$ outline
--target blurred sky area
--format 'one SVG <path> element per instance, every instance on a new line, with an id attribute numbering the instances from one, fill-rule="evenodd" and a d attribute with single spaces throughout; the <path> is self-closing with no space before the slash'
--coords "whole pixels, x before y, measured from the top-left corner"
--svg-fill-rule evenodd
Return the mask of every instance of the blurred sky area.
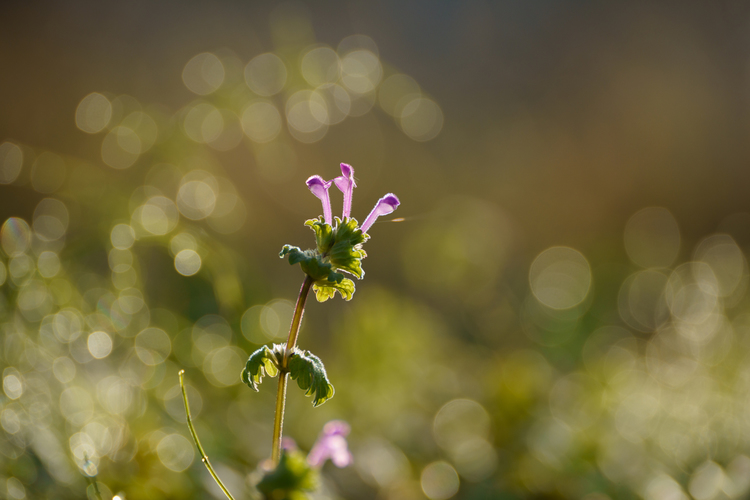
<path id="1" fill-rule="evenodd" d="M 340 161 L 353 165 L 357 181 L 351 214 L 361 222 L 379 197 L 393 191 L 402 205 L 368 230 L 366 273 L 352 301 L 309 302 L 299 343 L 323 359 L 337 395 L 318 409 L 291 387 L 284 431 L 308 451 L 327 420 L 347 420 L 354 465 L 340 470 L 327 463 L 316 499 L 582 499 L 709 500 L 746 498 L 750 487 L 750 314 L 748 257 L 750 230 L 750 9 L 744 1 L 602 2 L 532 0 L 259 2 L 111 1 L 2 2 L 0 22 L 0 498 L 94 498 L 94 483 L 106 498 L 221 498 L 189 440 L 176 375 L 184 368 L 196 423 L 212 461 L 238 498 L 253 497 L 258 465 L 270 454 L 275 382 L 267 380 L 256 395 L 238 379 L 248 354 L 266 343 L 284 341 L 302 274 L 276 256 L 284 243 L 309 248 L 315 240 L 304 222 L 321 214 L 320 202 L 304 186 L 308 176 L 336 177 Z M 342 209 L 338 190 L 331 189 L 334 216 Z"/>

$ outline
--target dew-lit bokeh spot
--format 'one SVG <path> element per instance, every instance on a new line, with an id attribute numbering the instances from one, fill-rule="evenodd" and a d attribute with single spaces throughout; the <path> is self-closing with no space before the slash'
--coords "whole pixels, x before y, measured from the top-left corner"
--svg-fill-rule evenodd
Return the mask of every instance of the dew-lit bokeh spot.
<path id="1" fill-rule="evenodd" d="M 3 142 L 0 146 L 0 184 L 9 184 L 15 181 L 20 174 L 23 164 L 23 151 L 16 144 L 9 142 Z"/>
<path id="2" fill-rule="evenodd" d="M 139 140 L 138 151 L 141 154 L 147 152 L 156 142 L 158 138 L 158 125 L 150 115 L 140 111 L 135 111 L 126 116 L 120 124 L 128 129 L 132 130 L 137 136 Z M 122 148 L 131 147 L 135 152 L 135 145 L 129 145 L 125 143 Z"/>
<path id="3" fill-rule="evenodd" d="M 282 126 L 281 116 L 278 110 L 272 103 L 265 101 L 256 101 L 244 109 L 241 116 L 242 129 L 249 138 L 255 142 L 261 143 L 265 143 L 274 139 L 280 131 Z"/>
<path id="4" fill-rule="evenodd" d="M 531 265 L 529 272 L 529 281 L 532 292 L 539 302 L 550 308 L 559 310 L 572 308 L 581 303 L 586 297 L 591 286 L 592 279 L 590 267 L 585 257 L 578 251 L 568 247 L 552 247 L 539 254 Z"/>
<path id="5" fill-rule="evenodd" d="M 246 353 L 242 350 L 238 348 L 230 346 L 223 346 L 212 351 L 204 358 L 203 369 L 210 382 L 219 387 L 226 387 L 242 383 L 241 380 L 237 377 L 237 373 L 242 371 L 247 360 Z"/>
<path id="6" fill-rule="evenodd" d="M 284 88 L 287 78 L 287 71 L 284 62 L 276 55 L 272 53 L 266 53 L 254 57 L 246 66 L 244 72 L 245 81 L 252 91 L 261 96 L 271 96 L 277 94 Z"/>
<path id="7" fill-rule="evenodd" d="M 5 483 L 8 498 L 12 499 L 21 500 L 27 498 L 26 490 L 22 482 L 18 479 L 14 477 L 9 477 Z"/>
<path id="8" fill-rule="evenodd" d="M 22 254 L 28 249 L 31 243 L 31 230 L 28 224 L 23 219 L 15 217 L 11 217 L 4 222 L 0 231 L 0 244 L 6 255 L 15 256 Z"/>
<path id="9" fill-rule="evenodd" d="M 195 454 L 192 443 L 185 437 L 180 434 L 172 433 L 165 436 L 160 440 L 156 449 L 159 459 L 164 466 L 168 469 L 175 472 L 182 472 L 188 468 L 193 461 Z"/>
<path id="10" fill-rule="evenodd" d="M 112 115 L 112 106 L 109 99 L 105 96 L 97 92 L 93 92 L 82 99 L 78 105 L 75 115 L 75 122 L 77 127 L 84 132 L 91 134 L 98 133 L 105 129 L 110 122 Z"/>
<path id="11" fill-rule="evenodd" d="M 268 340 L 278 340 L 283 338 L 289 333 L 285 329 L 290 322 L 293 314 L 293 304 L 287 300 L 280 299 L 272 301 L 267 304 L 262 308 L 259 318 L 261 328 Z"/>
<path id="12" fill-rule="evenodd" d="M 112 338 L 105 331 L 96 331 L 89 334 L 87 341 L 89 351 L 94 358 L 99 359 L 106 358 L 111 352 L 113 347 Z"/>
<path id="13" fill-rule="evenodd" d="M 176 225 L 179 217 L 179 213 L 175 204 L 171 199 L 158 195 L 150 198 L 142 205 L 136 208 L 133 213 L 131 226 L 135 226 L 143 229 L 146 235 L 153 235 L 162 236 L 172 231 Z"/>
<path id="14" fill-rule="evenodd" d="M 378 92 L 378 101 L 382 109 L 390 115 L 397 118 L 401 117 L 404 106 L 416 98 L 421 97 L 421 92 L 418 83 L 411 77 L 405 74 L 398 73 L 390 76 L 385 79 L 379 87 Z"/>
<path id="15" fill-rule="evenodd" d="M 133 129 L 125 126 L 116 126 L 103 138 L 101 149 L 101 156 L 104 163 L 113 168 L 119 170 L 125 169 L 131 167 L 138 159 L 140 155 L 142 146 L 140 138 Z"/>
<path id="16" fill-rule="evenodd" d="M 208 143 L 218 140 L 224 129 L 224 120 L 220 111 L 212 105 L 204 102 L 199 102 L 188 111 L 184 119 L 184 129 L 187 136 L 194 141 L 198 143 Z"/>
<path id="17" fill-rule="evenodd" d="M 195 251 L 190 249 L 186 249 L 176 253 L 174 260 L 174 265 L 177 272 L 184 276 L 191 276 L 196 274 L 200 270 L 202 263 L 201 256 Z"/>
<path id="18" fill-rule="evenodd" d="M 338 84 L 333 83 L 331 84 L 323 84 L 315 89 L 315 94 L 325 103 L 326 113 L 325 122 L 329 125 L 334 125 L 341 122 L 347 118 L 351 110 L 351 99 L 347 91 Z"/>
<path id="19" fill-rule="evenodd" d="M 695 251 L 694 259 L 709 265 L 718 285 L 718 294 L 723 297 L 742 294 L 747 286 L 748 276 L 747 262 L 743 252 L 731 236 L 723 234 L 718 234 L 709 237 L 700 242 Z"/>
<path id="20" fill-rule="evenodd" d="M 332 49 L 328 47 L 315 47 L 306 52 L 302 58 L 300 65 L 302 74 L 307 83 L 312 86 L 316 86 L 335 83 L 339 80 L 341 72 L 341 64 L 337 53 Z"/>
<path id="21" fill-rule="evenodd" d="M 628 220 L 624 233 L 624 242 L 628 255 L 634 263 L 642 267 L 668 267 L 673 263 L 679 252 L 681 240 L 679 228 L 673 216 L 667 209 L 659 207 L 650 207 L 639 211 Z"/>
<path id="22" fill-rule="evenodd" d="M 421 482 L 422 490 L 427 497 L 432 500 L 444 500 L 452 497 L 459 491 L 460 481 L 458 475 L 455 470 L 449 463 L 442 461 L 438 461 L 430 464 L 425 467 L 421 474 Z"/>
<path id="23" fill-rule="evenodd" d="M 170 338 L 164 330 L 154 327 L 149 327 L 140 332 L 135 338 L 135 351 L 138 357 L 144 364 L 152 366 L 157 365 L 164 362 L 171 351 L 171 342 Z"/>
<path id="24" fill-rule="evenodd" d="M 217 109 L 221 117 L 213 117 L 209 123 L 204 125 L 202 132 L 203 137 L 210 147 L 218 151 L 228 151 L 233 149 L 241 143 L 243 136 L 242 126 L 236 112 L 226 109 Z"/>
<path id="25" fill-rule="evenodd" d="M 631 328 L 642 331 L 654 331 L 669 318 L 669 310 L 667 306 L 665 294 L 669 276 L 657 270 L 645 270 L 634 273 L 626 279 L 621 288 L 618 300 L 620 316 Z"/>
<path id="26" fill-rule="evenodd" d="M 37 205 L 34 211 L 33 226 L 34 232 L 37 237 L 45 241 L 53 241 L 58 240 L 64 236 L 67 230 L 70 219 L 68 210 L 64 203 L 57 199 L 51 198 L 47 198 L 40 201 Z"/>
<path id="27" fill-rule="evenodd" d="M 131 248 L 135 241 L 135 233 L 132 228 L 132 227 L 126 224 L 117 224 L 112 229 L 110 233 L 110 240 L 114 248 L 124 250 Z"/>
<path id="28" fill-rule="evenodd" d="M 317 92 L 306 90 L 295 92 L 287 101 L 286 106 L 286 115 L 290 133 L 301 142 L 310 143 L 316 142 L 324 137 L 328 129 L 328 107 L 326 101 Z"/>
<path id="29" fill-rule="evenodd" d="M 223 84 L 225 77 L 225 69 L 220 59 L 215 55 L 208 52 L 197 54 L 186 63 L 182 73 L 182 79 L 186 87 L 191 91 L 199 95 L 207 95 L 216 91 Z"/>
<path id="30" fill-rule="evenodd" d="M 203 219 L 211 215 L 215 208 L 217 201 L 218 184 L 215 178 L 210 174 L 204 171 L 197 170 L 189 173 L 182 180 L 177 195 L 177 204 L 181 214 L 186 217 L 193 220 Z"/>
<path id="31" fill-rule="evenodd" d="M 37 270 L 42 277 L 49 279 L 54 277 L 61 271 L 61 262 L 57 253 L 50 251 L 42 251 L 37 260 Z"/>
<path id="32" fill-rule="evenodd" d="M 366 483 L 374 487 L 387 488 L 395 484 L 402 483 L 411 476 L 410 462 L 402 451 L 392 443 L 382 439 L 371 438 L 354 451 L 354 464 L 361 479 Z"/>
<path id="33" fill-rule="evenodd" d="M 431 99 L 417 97 L 410 100 L 402 106 L 397 106 L 400 110 L 400 124 L 403 131 L 411 138 L 420 142 L 432 140 L 439 134 L 443 126 L 443 114 L 439 106 Z"/>
<path id="34" fill-rule="evenodd" d="M 435 439 L 440 446 L 449 449 L 459 446 L 466 440 L 472 438 L 478 438 L 485 439 L 489 437 L 490 431 L 490 418 L 486 410 L 477 402 L 466 399 L 456 399 L 443 406 L 436 415 L 433 424 L 433 431 Z"/>

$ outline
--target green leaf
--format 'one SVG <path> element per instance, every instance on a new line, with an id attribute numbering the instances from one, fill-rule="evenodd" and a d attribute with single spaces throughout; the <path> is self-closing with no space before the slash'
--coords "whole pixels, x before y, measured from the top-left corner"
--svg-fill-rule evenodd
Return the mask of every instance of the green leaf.
<path id="1" fill-rule="evenodd" d="M 303 271 L 315 280 L 327 280 L 333 271 L 332 264 L 323 261 L 317 253 L 313 250 L 307 250 L 303 251 L 297 247 L 289 245 L 285 245 L 280 253 L 281 258 L 288 255 L 290 265 L 299 263 Z"/>
<path id="2" fill-rule="evenodd" d="M 312 219 L 305 222 L 305 225 L 309 226 L 316 234 L 316 242 L 317 250 L 320 255 L 325 255 L 334 244 L 334 230 L 330 225 L 325 223 L 323 217 L 319 217 L 318 219 Z"/>
<path id="3" fill-rule="evenodd" d="M 264 375 L 268 375 L 274 378 L 278 373 L 280 360 L 282 359 L 285 347 L 284 345 L 277 344 L 273 346 L 273 350 L 266 346 L 260 348 L 250 355 L 244 368 L 241 373 L 241 378 L 244 383 L 256 391 L 259 391 L 258 386 L 261 382 Z"/>
<path id="4" fill-rule="evenodd" d="M 357 219 L 347 218 L 342 221 L 336 218 L 337 225 L 334 237 L 334 243 L 328 254 L 331 263 L 336 270 L 344 270 L 356 276 L 360 279 L 364 276 L 364 272 L 361 266 L 361 260 L 366 257 L 366 253 L 360 246 L 367 240 L 367 236 L 359 229 Z"/>
<path id="5" fill-rule="evenodd" d="M 296 380 L 299 386 L 305 393 L 308 396 L 314 395 L 313 404 L 316 408 L 334 395 L 334 388 L 329 381 L 322 361 L 316 356 L 308 351 L 302 351 L 296 348 L 289 361 L 289 365 L 290 375 L 292 379 Z"/>
<path id="6" fill-rule="evenodd" d="M 265 499 L 274 500 L 305 500 L 309 498 L 306 492 L 311 492 L 317 489 L 319 481 L 319 473 L 307 463 L 305 456 L 298 451 L 292 451 L 282 450 L 278 466 L 273 470 L 265 474 L 257 485 L 257 489 L 262 493 Z"/>
<path id="7" fill-rule="evenodd" d="M 342 274 L 334 273 L 341 277 L 340 282 L 331 281 L 330 279 L 325 281 L 318 281 L 314 282 L 313 289 L 316 294 L 316 298 L 319 302 L 323 302 L 334 297 L 337 290 L 344 299 L 348 301 L 352 299 L 354 293 L 356 288 L 354 282 L 347 278 L 343 278 Z"/>
<path id="8" fill-rule="evenodd" d="M 280 253 L 280 257 L 288 256 L 290 264 L 299 264 L 304 272 L 313 279 L 316 297 L 319 302 L 323 302 L 334 297 L 337 290 L 345 300 L 351 300 L 355 289 L 354 281 L 343 277 L 342 271 L 353 275 L 360 279 L 364 276 L 361 260 L 367 256 L 361 246 L 369 237 L 360 230 L 356 219 L 348 218 L 342 220 L 337 217 L 335 227 L 325 223 L 322 217 L 315 219 L 308 220 L 305 224 L 311 228 L 316 234 L 316 250 L 303 250 L 291 245 L 285 245 Z"/>

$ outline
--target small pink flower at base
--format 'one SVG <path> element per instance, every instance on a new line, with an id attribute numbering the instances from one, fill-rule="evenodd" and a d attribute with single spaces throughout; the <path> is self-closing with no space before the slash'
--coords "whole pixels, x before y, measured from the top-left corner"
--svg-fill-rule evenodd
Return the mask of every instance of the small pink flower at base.
<path id="1" fill-rule="evenodd" d="M 327 423 L 324 427 L 322 432 L 309 454 L 307 458 L 308 463 L 314 467 L 321 467 L 329 458 L 337 467 L 342 468 L 348 466 L 353 462 L 353 458 L 348 449 L 346 438 L 350 431 L 349 425 L 345 421 L 336 420 Z"/>
<path id="2" fill-rule="evenodd" d="M 307 179 L 306 184 L 312 193 L 321 200 L 323 208 L 323 214 L 325 223 L 331 225 L 333 222 L 330 198 L 328 190 L 332 183 L 332 181 L 325 181 L 322 177 L 315 175 Z"/>
<path id="3" fill-rule="evenodd" d="M 373 209 L 367 217 L 361 227 L 362 232 L 366 233 L 378 217 L 382 215 L 387 215 L 395 211 L 400 204 L 399 199 L 392 193 L 388 193 L 380 199 L 378 201 Z"/>
<path id="4" fill-rule="evenodd" d="M 342 220 L 350 217 L 353 192 L 353 188 L 357 187 L 354 178 L 354 170 L 350 165 L 343 163 L 340 164 L 342 176 L 336 177 L 333 181 L 338 189 L 344 194 Z"/>
<path id="5" fill-rule="evenodd" d="M 287 437 L 282 437 L 281 448 L 287 451 L 297 451 L 298 447 L 295 440 L 293 438 Z"/>

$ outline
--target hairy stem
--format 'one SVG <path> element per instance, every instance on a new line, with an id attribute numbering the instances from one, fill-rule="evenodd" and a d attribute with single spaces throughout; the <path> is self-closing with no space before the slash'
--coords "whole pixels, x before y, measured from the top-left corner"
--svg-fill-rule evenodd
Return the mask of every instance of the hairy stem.
<path id="1" fill-rule="evenodd" d="M 192 422 L 186 390 L 183 378 L 184 370 L 180 370 L 178 374 L 186 412 L 186 421 L 193 439 L 201 456 L 202 461 L 213 478 L 229 500 L 234 500 L 234 498 L 220 479 L 214 470 L 200 442 Z"/>
<path id="2" fill-rule="evenodd" d="M 296 344 L 307 297 L 313 282 L 311 276 L 307 276 L 301 287 L 291 325 L 285 353 L 281 363 L 279 377 L 274 425 L 272 448 L 272 460 L 274 465 L 278 465 L 281 454 L 281 446 L 286 393 L 288 378 L 288 360 Z"/>
<path id="3" fill-rule="evenodd" d="M 273 433 L 272 458 L 274 465 L 278 465 L 280 458 L 282 433 L 283 429 L 283 424 L 288 376 L 288 372 L 280 372 L 279 376 L 277 393 L 276 408 Z"/>

